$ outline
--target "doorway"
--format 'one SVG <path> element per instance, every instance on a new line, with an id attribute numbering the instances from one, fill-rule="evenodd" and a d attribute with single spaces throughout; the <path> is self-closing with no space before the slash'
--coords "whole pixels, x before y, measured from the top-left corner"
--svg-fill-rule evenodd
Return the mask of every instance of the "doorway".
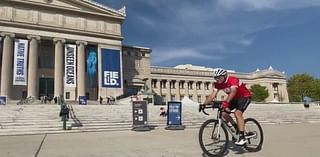
<path id="1" fill-rule="evenodd" d="M 49 96 L 51 98 L 55 97 L 54 96 L 54 79 L 52 78 L 40 78 L 39 93 L 39 97 L 44 96 Z"/>

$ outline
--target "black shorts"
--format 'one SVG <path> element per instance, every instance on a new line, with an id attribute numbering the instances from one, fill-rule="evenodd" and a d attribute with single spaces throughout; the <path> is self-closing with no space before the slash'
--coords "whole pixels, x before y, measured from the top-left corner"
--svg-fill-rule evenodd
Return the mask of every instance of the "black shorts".
<path id="1" fill-rule="evenodd" d="M 230 105 L 230 110 L 236 109 L 241 111 L 244 112 L 247 108 L 249 105 L 251 101 L 251 97 L 242 97 L 244 98 L 233 99 L 231 100 Z"/>

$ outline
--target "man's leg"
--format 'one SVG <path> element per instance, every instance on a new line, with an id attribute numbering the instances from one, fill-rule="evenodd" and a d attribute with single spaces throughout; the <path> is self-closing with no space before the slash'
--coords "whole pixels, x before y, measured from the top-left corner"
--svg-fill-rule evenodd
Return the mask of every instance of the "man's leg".
<path id="1" fill-rule="evenodd" d="M 244 123 L 243 112 L 241 110 L 237 110 L 235 111 L 235 115 L 237 122 L 239 131 L 241 132 L 242 131 L 243 133 L 244 129 Z"/>

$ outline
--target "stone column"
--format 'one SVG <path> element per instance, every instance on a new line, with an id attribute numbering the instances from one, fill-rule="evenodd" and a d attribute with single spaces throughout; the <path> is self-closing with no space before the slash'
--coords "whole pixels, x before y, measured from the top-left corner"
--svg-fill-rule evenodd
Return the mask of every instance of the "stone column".
<path id="1" fill-rule="evenodd" d="M 64 95 L 63 91 L 63 87 L 64 65 L 64 46 L 65 40 L 63 39 L 58 38 L 54 38 L 53 40 L 55 44 L 55 55 L 54 72 L 54 96 Z"/>
<path id="2" fill-rule="evenodd" d="M 3 96 L 7 96 L 9 99 L 11 95 L 12 94 L 10 94 L 12 86 L 12 77 L 13 66 L 12 68 L 13 60 L 12 62 L 13 56 L 13 50 L 14 48 L 13 43 L 13 39 L 15 36 L 14 34 L 10 33 L 1 33 L 1 35 L 3 38 L 3 54 L 2 58 L 1 77 L 1 86 L 0 95 Z"/>
<path id="3" fill-rule="evenodd" d="M 40 36 L 28 35 L 27 38 L 28 38 L 30 42 L 29 50 L 29 54 L 28 73 L 28 88 L 27 90 L 28 96 L 38 97 L 37 91 L 38 79 L 38 41 L 40 41 Z"/>
<path id="4" fill-rule="evenodd" d="M 86 81 L 85 68 L 85 47 L 87 44 L 87 42 L 83 41 L 78 41 L 76 42 L 77 46 L 77 88 L 78 98 L 76 99 L 79 99 L 79 96 L 85 96 L 86 87 L 85 85 Z"/>

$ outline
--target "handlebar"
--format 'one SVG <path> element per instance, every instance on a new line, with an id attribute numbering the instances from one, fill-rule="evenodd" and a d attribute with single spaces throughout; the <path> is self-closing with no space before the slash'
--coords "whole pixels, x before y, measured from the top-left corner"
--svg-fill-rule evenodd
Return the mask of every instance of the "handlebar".
<path id="1" fill-rule="evenodd" d="M 217 108 L 220 110 L 221 109 L 222 101 L 213 101 L 209 104 L 200 104 L 199 107 L 199 112 L 203 111 L 202 112 L 206 115 L 210 115 L 206 112 L 205 113 L 205 109 L 210 108 L 214 108 L 212 109 Z"/>

